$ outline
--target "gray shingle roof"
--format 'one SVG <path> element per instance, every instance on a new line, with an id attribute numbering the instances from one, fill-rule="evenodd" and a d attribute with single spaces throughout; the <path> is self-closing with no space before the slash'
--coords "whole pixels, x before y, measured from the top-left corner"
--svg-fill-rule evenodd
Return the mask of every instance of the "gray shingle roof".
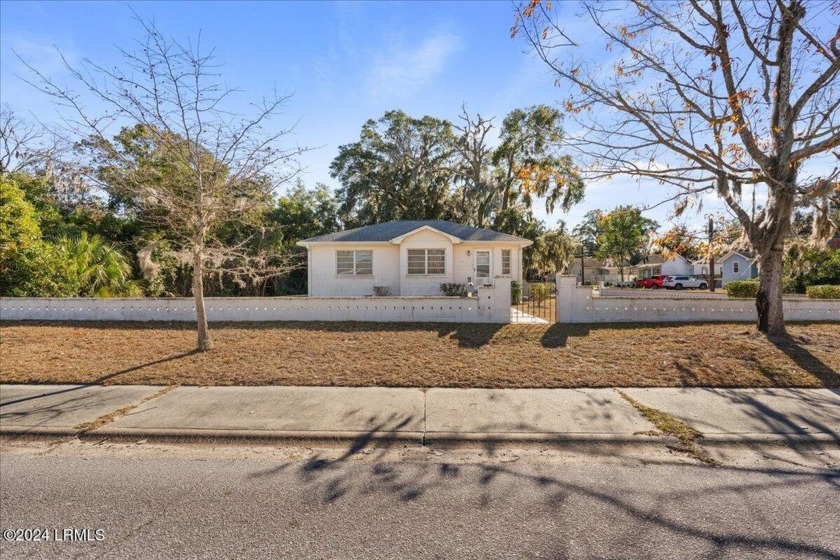
<path id="1" fill-rule="evenodd" d="M 441 220 L 399 220 L 318 236 L 303 240 L 301 243 L 332 242 L 386 242 L 411 232 L 424 226 L 428 226 L 444 233 L 458 238 L 464 241 L 493 241 L 513 243 L 531 242 L 523 238 L 502 233 Z"/>

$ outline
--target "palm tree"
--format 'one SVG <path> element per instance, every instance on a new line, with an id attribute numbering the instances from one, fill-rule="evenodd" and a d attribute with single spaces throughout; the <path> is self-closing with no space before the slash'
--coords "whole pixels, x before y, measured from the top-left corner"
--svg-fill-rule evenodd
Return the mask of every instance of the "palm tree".
<path id="1" fill-rule="evenodd" d="M 139 288 L 135 282 L 131 280 L 131 266 L 127 258 L 115 248 L 108 244 L 98 235 L 89 236 L 84 230 L 78 238 L 62 237 L 57 244 L 60 250 L 64 252 L 73 265 L 79 280 L 80 290 L 79 295 L 85 297 L 112 297 L 122 295 L 135 295 L 139 294 Z"/>

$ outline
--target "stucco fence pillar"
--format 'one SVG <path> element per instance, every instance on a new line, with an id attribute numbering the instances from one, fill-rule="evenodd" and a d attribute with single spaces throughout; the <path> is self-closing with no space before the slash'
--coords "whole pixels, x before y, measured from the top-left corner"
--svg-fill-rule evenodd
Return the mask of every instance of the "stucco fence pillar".
<path id="1" fill-rule="evenodd" d="M 495 277 L 492 286 L 479 286 L 478 290 L 479 312 L 482 318 L 482 322 L 507 324 L 511 322 L 511 278 L 507 277 Z"/>

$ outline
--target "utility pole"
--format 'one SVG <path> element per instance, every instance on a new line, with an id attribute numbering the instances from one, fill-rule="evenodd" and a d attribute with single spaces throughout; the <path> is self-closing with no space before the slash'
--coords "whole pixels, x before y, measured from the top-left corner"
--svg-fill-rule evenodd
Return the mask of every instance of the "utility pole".
<path id="1" fill-rule="evenodd" d="M 584 250 L 584 246 L 585 245 L 581 244 L 580 251 L 581 274 L 581 286 L 583 286 L 585 277 L 584 258 L 585 254 Z"/>
<path id="2" fill-rule="evenodd" d="M 710 215 L 708 225 L 708 234 L 709 240 L 708 247 L 708 256 L 709 270 L 708 283 L 710 292 L 715 292 L 715 264 L 713 243 L 714 225 L 714 221 L 712 216 Z"/>

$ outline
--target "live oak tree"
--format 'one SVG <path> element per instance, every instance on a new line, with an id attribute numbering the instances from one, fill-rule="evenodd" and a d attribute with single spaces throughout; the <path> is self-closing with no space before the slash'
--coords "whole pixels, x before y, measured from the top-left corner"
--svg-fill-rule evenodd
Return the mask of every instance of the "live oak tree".
<path id="1" fill-rule="evenodd" d="M 251 238 L 238 239 L 234 245 L 227 244 L 226 228 L 248 225 L 254 213 L 262 212 L 276 187 L 291 178 L 300 148 L 283 148 L 279 144 L 290 130 L 279 128 L 270 121 L 279 114 L 287 97 L 275 95 L 249 105 L 246 112 L 237 109 L 232 98 L 237 91 L 224 84 L 212 51 L 204 52 L 200 40 L 182 43 L 161 33 L 152 22 L 139 20 L 145 35 L 135 51 L 120 49 L 122 57 L 120 66 L 104 65 L 86 59 L 76 67 L 63 58 L 66 71 L 79 91 L 64 85 L 28 65 L 34 76 L 30 83 L 54 98 L 63 112 L 68 133 L 87 139 L 86 145 L 91 148 L 100 178 L 107 177 L 107 187 L 129 202 L 138 213 L 164 229 L 174 253 L 192 267 L 192 290 L 195 302 L 197 325 L 197 349 L 204 352 L 212 347 L 204 301 L 204 282 L 206 274 L 225 273 L 244 283 L 288 269 L 283 263 L 254 250 Z M 125 134 L 135 133 L 134 139 L 113 139 L 117 127 Z M 101 112 L 88 108 L 88 102 L 96 102 Z"/>
<path id="2" fill-rule="evenodd" d="M 594 180 L 620 174 L 653 179 L 672 188 L 667 192 L 674 200 L 713 194 L 723 200 L 742 225 L 746 238 L 759 257 L 760 277 L 756 302 L 758 330 L 776 335 L 785 333 L 782 299 L 782 269 L 784 246 L 796 208 L 814 208 L 814 237 L 825 240 L 834 229 L 828 217 L 828 198 L 838 196 L 837 148 L 840 144 L 838 76 L 840 69 L 840 39 L 837 3 L 796 0 L 725 0 L 666 2 L 631 0 L 625 3 L 581 4 L 585 23 L 577 23 L 574 30 L 563 26 L 551 4 L 535 0 L 520 5 L 512 33 L 521 35 L 555 74 L 558 85 L 568 87 L 565 110 L 575 115 L 577 150 Z M 606 48 L 608 60 L 599 66 L 592 58 L 593 47 Z M 755 190 L 763 206 L 753 214 L 749 200 Z"/>
<path id="3" fill-rule="evenodd" d="M 452 187 L 455 174 L 455 139 L 451 125 L 448 121 L 429 116 L 414 118 L 399 110 L 386 112 L 379 120 L 369 120 L 363 125 L 359 140 L 353 143 L 340 146 L 338 155 L 331 164 L 331 175 L 342 183 L 338 195 L 341 200 L 340 215 L 345 223 L 354 227 L 401 219 L 448 219 L 453 216 Z"/>

